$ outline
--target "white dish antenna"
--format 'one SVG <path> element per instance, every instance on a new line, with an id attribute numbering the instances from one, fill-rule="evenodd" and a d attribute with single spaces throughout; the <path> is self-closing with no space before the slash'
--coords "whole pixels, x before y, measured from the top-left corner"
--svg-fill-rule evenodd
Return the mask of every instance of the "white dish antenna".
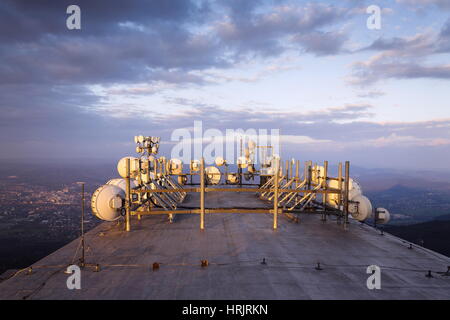
<path id="1" fill-rule="evenodd" d="M 205 170 L 206 174 L 206 178 L 209 184 L 213 184 L 214 185 L 219 183 L 221 178 L 221 174 L 220 170 L 217 167 L 211 166 L 208 167 L 207 166 Z"/>
<path id="2" fill-rule="evenodd" d="M 238 177 L 236 173 L 228 173 L 226 177 L 228 183 L 232 184 L 236 184 L 238 181 Z"/>
<path id="3" fill-rule="evenodd" d="M 121 211 L 125 197 L 125 193 L 120 187 L 113 185 L 108 185 L 108 184 L 100 187 L 96 190 L 92 196 L 91 201 L 91 208 L 94 215 L 98 218 L 102 220 L 109 221 L 115 221 L 121 217 Z"/>
<path id="4" fill-rule="evenodd" d="M 190 168 L 191 166 L 191 171 L 194 171 L 195 172 L 200 170 L 201 164 L 199 160 L 192 160 L 191 163 Z"/>
<path id="5" fill-rule="evenodd" d="M 185 185 L 187 182 L 187 176 L 185 175 L 179 175 L 177 180 L 180 185 Z"/>
<path id="6" fill-rule="evenodd" d="M 248 165 L 247 158 L 240 156 L 242 157 L 238 157 L 237 162 L 239 168 L 243 169 L 247 167 Z"/>
<path id="7" fill-rule="evenodd" d="M 169 161 L 169 170 L 171 174 L 182 174 L 183 164 L 182 160 L 175 158 L 174 158 Z"/>
<path id="8" fill-rule="evenodd" d="M 349 211 L 354 219 L 358 220 L 359 221 L 364 221 L 369 218 L 372 214 L 372 205 L 369 199 L 363 195 L 359 195 L 354 198 L 353 202 L 349 204 Z"/>
<path id="9" fill-rule="evenodd" d="M 311 181 L 315 184 L 321 184 L 324 178 L 325 174 L 325 170 L 323 166 L 315 166 L 311 168 Z"/>
<path id="10" fill-rule="evenodd" d="M 219 167 L 220 167 L 226 164 L 226 162 L 224 158 L 219 156 L 220 157 L 216 157 L 215 162 L 215 164 Z"/>
<path id="11" fill-rule="evenodd" d="M 389 222 L 390 220 L 390 214 L 388 210 L 384 208 L 376 208 L 376 223 L 379 224 L 385 224 Z"/>
<path id="12" fill-rule="evenodd" d="M 255 142 L 253 140 L 249 140 L 248 143 L 248 147 L 250 151 L 253 151 L 256 147 L 257 146 Z"/>
<path id="13" fill-rule="evenodd" d="M 107 182 L 106 185 L 111 185 L 116 186 L 123 190 L 125 193 L 126 187 L 126 180 L 121 178 L 115 178 L 117 179 L 112 179 Z M 138 182 L 134 179 L 130 179 L 130 185 L 131 189 L 135 188 L 138 186 Z"/>
<path id="14" fill-rule="evenodd" d="M 349 184 L 349 200 L 354 200 L 357 196 L 362 195 L 362 189 L 359 183 L 353 179 L 351 178 L 350 177 Z"/>
<path id="15" fill-rule="evenodd" d="M 117 165 L 117 169 L 119 174 L 122 178 L 127 178 L 126 165 L 127 158 L 130 159 L 130 177 L 132 178 L 136 178 L 139 170 L 139 159 L 138 159 L 134 157 L 125 157 L 121 159 L 120 159 Z"/>

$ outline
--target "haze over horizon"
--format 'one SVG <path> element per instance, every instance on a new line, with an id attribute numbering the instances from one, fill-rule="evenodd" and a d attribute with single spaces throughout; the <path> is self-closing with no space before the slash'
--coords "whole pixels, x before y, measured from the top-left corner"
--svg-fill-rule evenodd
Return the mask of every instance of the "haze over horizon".
<path id="1" fill-rule="evenodd" d="M 194 121 L 202 120 L 204 129 L 281 129 L 284 157 L 338 161 L 350 160 L 354 165 L 370 168 L 441 169 L 450 171 L 450 81 L 450 2 L 442 0 L 336 1 L 192 0 L 119 2 L 115 1 L 6 1 L 0 3 L 0 135 L 1 159 L 65 159 L 80 158 L 115 159 L 134 154 L 133 136 L 141 134 L 162 137 L 161 153 L 170 155 L 170 138 L 174 128 L 192 128 Z M 73 3 L 81 7 L 81 30 L 68 30 L 66 8 Z M 366 7 L 377 4 L 381 9 L 381 30 L 368 30 Z"/>

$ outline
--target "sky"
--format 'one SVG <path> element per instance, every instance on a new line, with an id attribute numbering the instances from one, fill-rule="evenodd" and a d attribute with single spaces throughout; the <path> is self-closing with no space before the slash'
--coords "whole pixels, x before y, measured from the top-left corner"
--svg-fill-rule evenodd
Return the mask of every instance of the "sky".
<path id="1" fill-rule="evenodd" d="M 0 3 L 0 159 L 55 159 L 84 161 L 90 159 L 118 159 L 127 155 L 135 155 L 133 136 L 138 135 L 161 136 L 161 153 L 169 153 L 174 144 L 170 140 L 175 129 L 193 127 L 195 121 L 202 121 L 204 129 L 279 129 L 281 134 L 282 157 L 333 162 L 348 160 L 359 166 L 374 168 L 389 168 L 450 170 L 450 0 L 335 1 L 193 0 L 149 1 L 47 1 L 5 0 Z M 68 5 L 77 4 L 81 11 L 81 30 L 69 30 L 66 25 Z M 368 14 L 366 10 L 371 4 L 381 8 L 381 29 L 367 28 Z"/>

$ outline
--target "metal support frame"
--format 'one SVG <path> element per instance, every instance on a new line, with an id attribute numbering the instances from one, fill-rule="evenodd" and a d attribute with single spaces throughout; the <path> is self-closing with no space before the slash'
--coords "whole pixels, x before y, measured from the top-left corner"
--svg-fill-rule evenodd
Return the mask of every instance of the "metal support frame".
<path id="1" fill-rule="evenodd" d="M 274 198 L 273 217 L 273 229 L 276 230 L 278 226 L 278 202 L 279 182 L 279 164 L 280 160 L 278 158 L 276 161 L 275 170 Z"/>
<path id="2" fill-rule="evenodd" d="M 326 191 L 328 186 L 327 187 L 328 179 L 328 161 L 324 161 L 324 176 L 322 182 L 322 189 Z M 324 208 L 327 206 L 328 197 L 326 192 L 322 194 L 322 201 Z M 327 220 L 326 213 L 325 209 L 324 209 L 321 220 L 324 221 L 326 221 Z"/>
<path id="3" fill-rule="evenodd" d="M 349 210 L 348 212 L 349 206 L 349 198 L 350 170 L 350 165 L 349 161 L 346 161 L 345 164 L 345 182 L 344 201 L 344 206 L 343 210 L 344 214 L 344 223 L 347 224 L 349 223 L 348 218 Z"/>
<path id="4" fill-rule="evenodd" d="M 131 198 L 130 171 L 130 158 L 127 158 L 126 161 L 126 179 L 125 177 L 126 185 L 125 206 L 126 213 L 125 222 L 126 226 L 125 227 L 126 231 L 129 232 L 131 228 L 130 225 L 130 214 Z"/>
<path id="5" fill-rule="evenodd" d="M 205 205 L 205 173 L 204 158 L 201 159 L 200 178 L 200 229 L 204 231 L 204 225 Z"/>
<path id="6" fill-rule="evenodd" d="M 191 183 L 191 187 L 185 188 L 177 184 L 169 188 L 164 187 L 155 189 L 145 188 L 131 189 L 130 158 L 126 162 L 125 223 L 125 231 L 131 231 L 131 216 L 136 215 L 140 217 L 146 215 L 166 214 L 170 217 L 176 214 L 200 214 L 200 230 L 205 230 L 205 214 L 216 213 L 264 213 L 273 215 L 273 230 L 278 229 L 278 214 L 280 213 L 295 217 L 292 213 L 304 212 L 304 208 L 316 208 L 318 204 L 324 208 L 320 212 L 322 216 L 322 220 L 326 221 L 328 215 L 333 214 L 337 215 L 339 221 L 343 215 L 345 223 L 348 223 L 349 193 L 349 161 L 345 161 L 345 179 L 342 178 L 342 163 L 338 163 L 338 178 L 328 177 L 328 161 L 324 161 L 324 173 L 319 183 L 312 182 L 312 170 L 317 170 L 317 166 L 313 168 L 312 161 L 305 162 L 304 175 L 301 182 L 299 175 L 300 166 L 298 159 L 295 163 L 295 176 L 293 167 L 294 162 L 286 162 L 286 176 L 279 177 L 284 170 L 280 167 L 280 158 L 275 161 L 275 172 L 272 176 L 264 185 L 250 184 L 246 187 L 238 186 L 234 188 L 214 187 L 206 187 L 205 160 L 201 158 L 200 172 L 195 173 L 190 170 L 191 180 L 193 175 L 199 175 L 200 180 L 198 184 Z M 273 208 L 205 208 L 205 197 L 207 192 L 251 192 L 266 196 L 266 200 L 273 201 Z M 149 195 L 154 194 L 159 197 L 166 195 L 170 198 L 182 193 L 186 194 L 188 192 L 200 192 L 200 200 L 199 207 L 190 209 L 171 207 L 156 208 L 144 207 L 141 201 L 143 192 Z M 167 169 L 167 163 L 154 161 L 154 172 L 156 177 L 164 177 L 169 178 L 170 173 Z M 337 208 L 330 207 L 327 202 L 329 194 L 337 194 Z M 338 180 L 338 188 L 332 188 L 328 186 L 328 180 Z M 282 204 L 287 200 L 294 200 L 293 205 L 288 208 Z M 322 202 L 314 202 L 318 194 L 321 194 Z M 139 200 L 133 201 L 133 197 Z M 138 194 L 137 198 L 132 196 Z"/>
<path id="7" fill-rule="evenodd" d="M 338 200 L 337 202 L 339 207 L 341 206 L 342 196 L 342 165 L 341 161 L 338 165 L 338 188 L 340 192 L 339 192 L 338 196 Z M 340 223 L 341 215 L 338 215 L 338 217 L 337 222 Z"/>
<path id="8" fill-rule="evenodd" d="M 81 183 L 81 190 L 82 188 L 81 195 L 81 205 L 82 203 L 81 210 L 81 247 L 81 251 L 80 266 L 84 268 L 85 262 L 85 247 L 84 228 L 84 224 L 85 206 L 85 182 Z"/>

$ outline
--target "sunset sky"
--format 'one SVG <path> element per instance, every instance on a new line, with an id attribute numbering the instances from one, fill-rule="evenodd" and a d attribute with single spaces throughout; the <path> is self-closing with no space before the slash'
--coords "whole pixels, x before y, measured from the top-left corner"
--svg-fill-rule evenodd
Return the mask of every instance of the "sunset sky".
<path id="1" fill-rule="evenodd" d="M 351 161 L 356 165 L 375 168 L 450 169 L 450 0 L 334 1 L 287 1 L 239 0 L 195 1 L 182 0 L 166 1 L 7 1 L 0 2 L 0 132 L 1 158 L 16 159 L 82 158 L 117 159 L 134 152 L 133 136 L 139 134 L 159 136 L 167 143 L 174 129 L 193 126 L 195 120 L 202 120 L 204 128 L 230 129 L 234 128 L 281 129 L 283 156 L 309 160 Z M 66 8 L 75 3 L 81 8 L 81 30 L 68 30 Z M 368 5 L 381 7 L 381 30 L 369 30 L 366 25 Z M 169 151 L 172 144 L 162 144 L 162 151 Z"/>

